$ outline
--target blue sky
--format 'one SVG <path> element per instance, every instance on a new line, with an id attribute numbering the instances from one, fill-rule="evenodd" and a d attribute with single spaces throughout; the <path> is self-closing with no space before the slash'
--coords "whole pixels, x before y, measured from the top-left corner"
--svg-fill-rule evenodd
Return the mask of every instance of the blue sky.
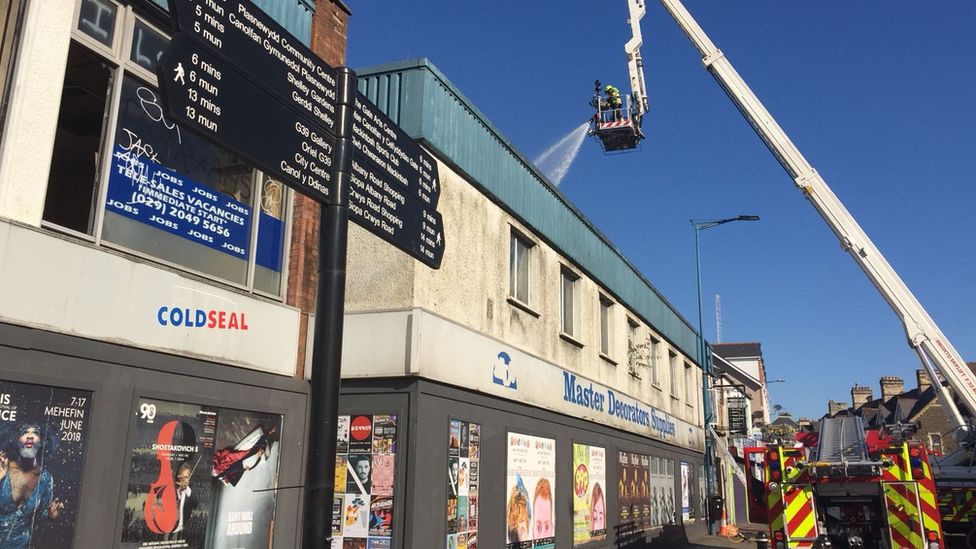
<path id="1" fill-rule="evenodd" d="M 701 233 L 705 336 L 715 341 L 714 295 L 721 294 L 722 342 L 761 341 L 769 377 L 788 380 L 771 386 L 771 399 L 797 415 L 822 416 L 829 398 L 848 401 L 851 384 L 869 384 L 878 396 L 880 375 L 900 375 L 911 389 L 918 360 L 907 344 L 900 322 L 701 64 L 700 57 L 659 3 L 649 1 L 643 22 L 645 74 L 652 108 L 642 127 L 647 137 L 640 152 L 605 157 L 597 143 L 588 140 L 559 187 L 691 322 L 696 322 L 694 240 L 689 220 L 756 214 L 761 222 L 728 224 Z M 861 225 L 965 359 L 976 360 L 976 249 L 973 215 L 976 204 L 976 62 L 976 2 L 840 2 L 755 0 L 748 2 L 689 0 L 686 6 Z M 587 105 L 595 78 L 628 88 L 624 44 L 629 37 L 626 0 L 542 2 L 498 0 L 348 1 L 351 11 L 347 61 L 352 68 L 416 57 L 428 57 L 530 159 L 592 115 Z"/>

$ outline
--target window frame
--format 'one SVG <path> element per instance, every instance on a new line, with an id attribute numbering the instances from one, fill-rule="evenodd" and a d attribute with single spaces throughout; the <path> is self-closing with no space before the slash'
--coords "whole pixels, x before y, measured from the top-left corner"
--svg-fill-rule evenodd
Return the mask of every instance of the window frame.
<path id="1" fill-rule="evenodd" d="M 512 225 L 510 232 L 509 245 L 509 282 L 508 297 L 509 301 L 531 310 L 531 304 L 533 297 L 532 285 L 533 281 L 532 275 L 535 251 L 537 243 Z M 525 264 L 525 297 L 523 300 L 518 294 L 520 280 L 518 276 L 519 266 L 518 253 L 519 245 L 524 250 Z"/>
<path id="2" fill-rule="evenodd" d="M 677 368 L 678 355 L 669 349 L 668 352 L 669 369 L 670 377 L 670 396 L 675 399 L 678 399 Z"/>
<path id="3" fill-rule="evenodd" d="M 99 140 L 100 154 L 95 173 L 95 190 L 90 233 L 82 232 L 42 219 L 41 227 L 50 231 L 68 235 L 91 243 L 97 247 L 114 251 L 183 273 L 283 303 L 287 298 L 289 262 L 288 255 L 291 243 L 295 194 L 291 188 L 282 182 L 282 260 L 277 294 L 254 286 L 257 267 L 258 234 L 264 196 L 264 187 L 267 179 L 280 180 L 250 164 L 251 173 L 252 196 L 248 204 L 251 209 L 251 225 L 248 236 L 248 258 L 244 260 L 246 272 L 243 283 L 200 270 L 142 251 L 104 239 L 103 234 L 112 156 L 106 152 L 114 150 L 121 106 L 121 95 L 124 82 L 128 76 L 158 91 L 158 80 L 155 74 L 131 59 L 131 51 L 138 23 L 170 40 L 173 35 L 138 13 L 132 5 L 124 5 L 116 0 L 102 0 L 113 5 L 117 9 L 111 48 L 79 29 L 81 11 L 84 0 L 74 0 L 75 4 L 70 35 L 70 45 L 84 48 L 102 61 L 110 72 L 101 133 Z"/>
<path id="4" fill-rule="evenodd" d="M 929 450 L 933 453 L 937 451 L 940 455 L 944 453 L 942 437 L 942 433 L 930 432 L 927 433 L 928 445 Z M 936 444 L 934 441 L 933 436 L 938 438 L 938 451 L 936 448 Z"/>
<path id="5" fill-rule="evenodd" d="M 581 277 L 568 267 L 560 265 L 560 272 L 559 284 L 560 292 L 560 335 L 571 340 L 578 345 L 583 346 L 579 339 L 580 325 L 580 283 Z M 566 292 L 567 280 L 571 289 L 571 318 L 569 319 L 573 325 L 569 327 L 571 331 L 567 331 L 566 320 Z"/>
<path id="6" fill-rule="evenodd" d="M 612 360 L 612 348 L 614 332 L 613 327 L 613 310 L 615 303 L 609 298 L 601 293 L 599 297 L 600 309 L 600 324 L 601 334 L 600 353 L 604 358 Z"/>
<path id="7" fill-rule="evenodd" d="M 659 370 L 661 341 L 657 338 L 649 334 L 648 338 L 649 350 L 649 366 L 651 370 L 651 382 L 653 386 L 659 390 L 662 390 L 660 383 Z"/>

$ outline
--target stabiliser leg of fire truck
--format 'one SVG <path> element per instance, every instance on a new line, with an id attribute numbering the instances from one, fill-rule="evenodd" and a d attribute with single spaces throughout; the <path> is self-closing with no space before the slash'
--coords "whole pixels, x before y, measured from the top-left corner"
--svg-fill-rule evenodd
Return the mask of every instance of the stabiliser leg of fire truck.
<path id="1" fill-rule="evenodd" d="M 847 251 L 892 308 L 903 324 L 909 344 L 918 354 L 933 380 L 938 379 L 935 370 L 948 382 L 968 409 L 976 415 L 976 378 L 956 350 L 823 179 L 809 163 L 751 90 L 722 52 L 713 43 L 679 0 L 660 0 L 664 6 L 701 54 L 706 67 L 786 171 L 838 238 L 843 249 Z M 958 429 L 967 429 L 966 424 L 943 385 L 934 382 L 944 408 Z"/>

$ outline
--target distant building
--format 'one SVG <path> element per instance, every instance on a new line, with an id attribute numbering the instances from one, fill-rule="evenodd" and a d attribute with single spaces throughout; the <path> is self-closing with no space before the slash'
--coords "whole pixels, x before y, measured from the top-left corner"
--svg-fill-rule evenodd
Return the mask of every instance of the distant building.
<path id="1" fill-rule="evenodd" d="M 753 428 L 760 428 L 770 421 L 766 375 L 760 342 L 746 342 L 744 343 L 717 343 L 712 345 L 713 353 L 717 358 L 715 362 L 716 369 L 720 369 L 724 365 L 728 371 L 755 386 L 755 390 L 750 393 L 750 412 L 751 424 Z"/>
<path id="2" fill-rule="evenodd" d="M 867 429 L 878 429 L 887 425 L 914 423 L 917 427 L 917 436 L 929 446 L 930 450 L 936 453 L 951 453 L 959 447 L 955 437 L 947 436 L 953 431 L 953 426 L 944 410 L 928 373 L 922 368 L 916 371 L 916 387 L 906 391 L 903 378 L 893 376 L 884 376 L 879 379 L 881 394 L 880 398 L 874 399 L 871 387 L 855 384 L 851 389 L 851 407 L 839 408 L 838 403 L 832 400 L 828 401 L 828 414 L 824 417 L 836 417 L 846 415 L 858 416 L 862 418 Z"/>

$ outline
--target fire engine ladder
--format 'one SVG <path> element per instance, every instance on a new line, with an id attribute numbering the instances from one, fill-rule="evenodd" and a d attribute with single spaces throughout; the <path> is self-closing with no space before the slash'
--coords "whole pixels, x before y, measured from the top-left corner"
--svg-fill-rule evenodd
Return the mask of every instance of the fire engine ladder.
<path id="1" fill-rule="evenodd" d="M 826 418 L 821 421 L 819 441 L 817 452 L 817 460 L 821 462 L 836 463 L 861 463 L 869 461 L 863 426 L 861 417 Z"/>

